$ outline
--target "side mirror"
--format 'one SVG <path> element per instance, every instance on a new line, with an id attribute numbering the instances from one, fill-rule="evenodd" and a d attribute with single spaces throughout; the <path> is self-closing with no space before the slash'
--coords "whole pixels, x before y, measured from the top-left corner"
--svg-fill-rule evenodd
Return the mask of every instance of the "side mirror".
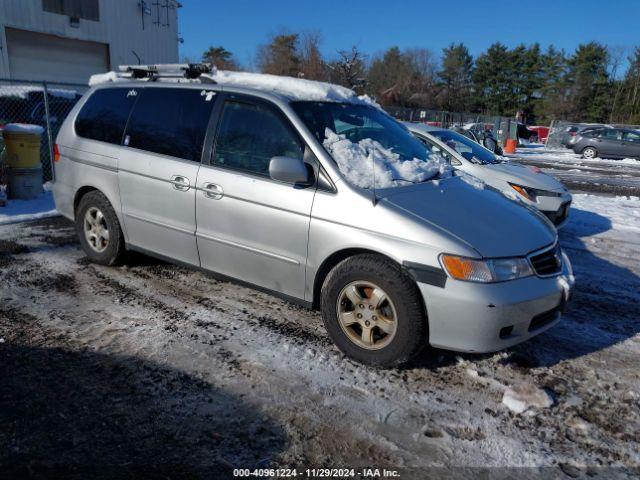
<path id="1" fill-rule="evenodd" d="M 283 182 L 293 184 L 306 184 L 309 180 L 309 173 L 306 166 L 302 160 L 290 157 L 280 156 L 276 156 L 271 159 L 269 165 L 269 174 L 272 179 Z"/>
<path id="2" fill-rule="evenodd" d="M 450 164 L 453 166 L 460 166 L 463 164 L 460 161 L 454 158 L 451 158 L 451 160 Z"/>

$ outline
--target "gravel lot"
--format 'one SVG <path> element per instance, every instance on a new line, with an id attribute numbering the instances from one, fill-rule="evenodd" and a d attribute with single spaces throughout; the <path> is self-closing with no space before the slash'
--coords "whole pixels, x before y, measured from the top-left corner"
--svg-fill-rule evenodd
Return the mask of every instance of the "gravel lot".
<path id="1" fill-rule="evenodd" d="M 404 467 L 402 478 L 424 478 L 423 467 L 436 467 L 439 476 L 458 475 L 461 467 L 544 467 L 545 476 L 626 475 L 640 474 L 640 369 L 640 236 L 612 229 L 588 232 L 590 213 L 578 211 L 560 238 L 572 261 L 578 281 L 573 302 L 560 325 L 522 345 L 493 355 L 462 355 L 430 349 L 409 369 L 382 371 L 364 367 L 344 358 L 328 340 L 319 315 L 274 298 L 197 272 L 133 254 L 125 266 L 114 268 L 88 264 L 78 246 L 71 222 L 57 218 L 0 227 L 0 469 L 2 475 L 80 478 L 180 478 L 231 478 L 232 468 L 275 467 Z M 518 415 L 501 401 L 508 388 L 544 396 L 552 405 L 533 407 Z M 512 471 L 520 478 L 540 474 L 538 469 Z"/>

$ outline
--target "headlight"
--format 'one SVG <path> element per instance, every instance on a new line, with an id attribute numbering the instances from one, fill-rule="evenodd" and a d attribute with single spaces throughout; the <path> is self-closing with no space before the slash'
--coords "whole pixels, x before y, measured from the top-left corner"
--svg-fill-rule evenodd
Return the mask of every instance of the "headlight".
<path id="1" fill-rule="evenodd" d="M 523 186 L 515 184 L 509 183 L 512 189 L 516 191 L 520 195 L 530 201 L 535 202 L 537 201 L 537 197 L 558 197 L 562 195 L 561 193 L 537 189 Z"/>
<path id="2" fill-rule="evenodd" d="M 521 278 L 533 275 L 533 272 L 527 259 L 523 258 L 507 258 L 480 260 L 445 254 L 441 254 L 441 263 L 449 275 L 455 279 L 472 282 L 486 283 L 499 282 Z"/>

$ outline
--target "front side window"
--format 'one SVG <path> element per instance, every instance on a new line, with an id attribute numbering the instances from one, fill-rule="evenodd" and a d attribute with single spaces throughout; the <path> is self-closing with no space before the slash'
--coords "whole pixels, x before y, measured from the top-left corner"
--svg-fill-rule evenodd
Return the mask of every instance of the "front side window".
<path id="1" fill-rule="evenodd" d="M 404 127 L 384 112 L 372 106 L 362 104 L 300 101 L 291 104 L 296 113 L 332 157 L 347 181 L 362 188 L 387 188 L 422 182 L 432 179 L 448 168 L 440 156 L 431 156 L 427 148 Z"/>
<path id="2" fill-rule="evenodd" d="M 640 133 L 636 132 L 626 131 L 628 132 L 624 132 L 623 136 L 623 140 L 633 142 L 640 143 Z"/>
<path id="3" fill-rule="evenodd" d="M 199 162 L 201 158 L 203 145 L 215 98 L 215 95 L 209 95 L 198 89 L 174 88 L 156 88 L 148 87 L 143 90 L 130 118 L 124 142 L 126 146 L 182 159 Z"/>
<path id="4" fill-rule="evenodd" d="M 124 131 L 129 115 L 137 97 L 139 89 L 121 88 L 107 88 L 97 90 L 93 93 L 83 106 L 78 115 L 75 122 L 75 129 L 78 136 L 85 138 L 120 145 L 122 141 Z"/>
<path id="5" fill-rule="evenodd" d="M 283 156 L 302 159 L 304 152 L 303 144 L 281 116 L 268 107 L 257 104 L 239 101 L 227 101 L 224 106 L 216 140 L 214 154 L 214 165 L 226 167 L 261 175 L 268 176 L 270 159 L 276 156 Z"/>

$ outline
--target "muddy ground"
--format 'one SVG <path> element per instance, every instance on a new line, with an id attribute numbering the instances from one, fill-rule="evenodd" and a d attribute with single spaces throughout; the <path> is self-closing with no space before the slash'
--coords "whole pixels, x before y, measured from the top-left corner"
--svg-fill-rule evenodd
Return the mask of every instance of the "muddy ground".
<path id="1" fill-rule="evenodd" d="M 277 467 L 399 467 L 403 478 L 424 478 L 427 471 L 440 477 L 477 476 L 485 473 L 521 477 L 541 475 L 541 470 L 460 470 L 464 467 L 543 467 L 544 477 L 632 476 L 640 463 L 639 443 L 640 419 L 640 244 L 610 236 L 588 243 L 568 229 L 560 238 L 573 263 L 578 281 L 574 300 L 560 325 L 518 347 L 492 355 L 463 355 L 429 349 L 408 369 L 383 371 L 361 366 L 345 358 L 327 339 L 319 314 L 286 303 L 274 297 L 139 255 L 131 255 L 124 267 L 106 267 L 89 264 L 78 247 L 71 224 L 60 218 L 0 227 L 0 477 L 131 478 L 232 478 L 233 468 Z M 501 402 L 505 389 L 527 382 L 552 398 L 552 405 L 516 414 Z"/>

